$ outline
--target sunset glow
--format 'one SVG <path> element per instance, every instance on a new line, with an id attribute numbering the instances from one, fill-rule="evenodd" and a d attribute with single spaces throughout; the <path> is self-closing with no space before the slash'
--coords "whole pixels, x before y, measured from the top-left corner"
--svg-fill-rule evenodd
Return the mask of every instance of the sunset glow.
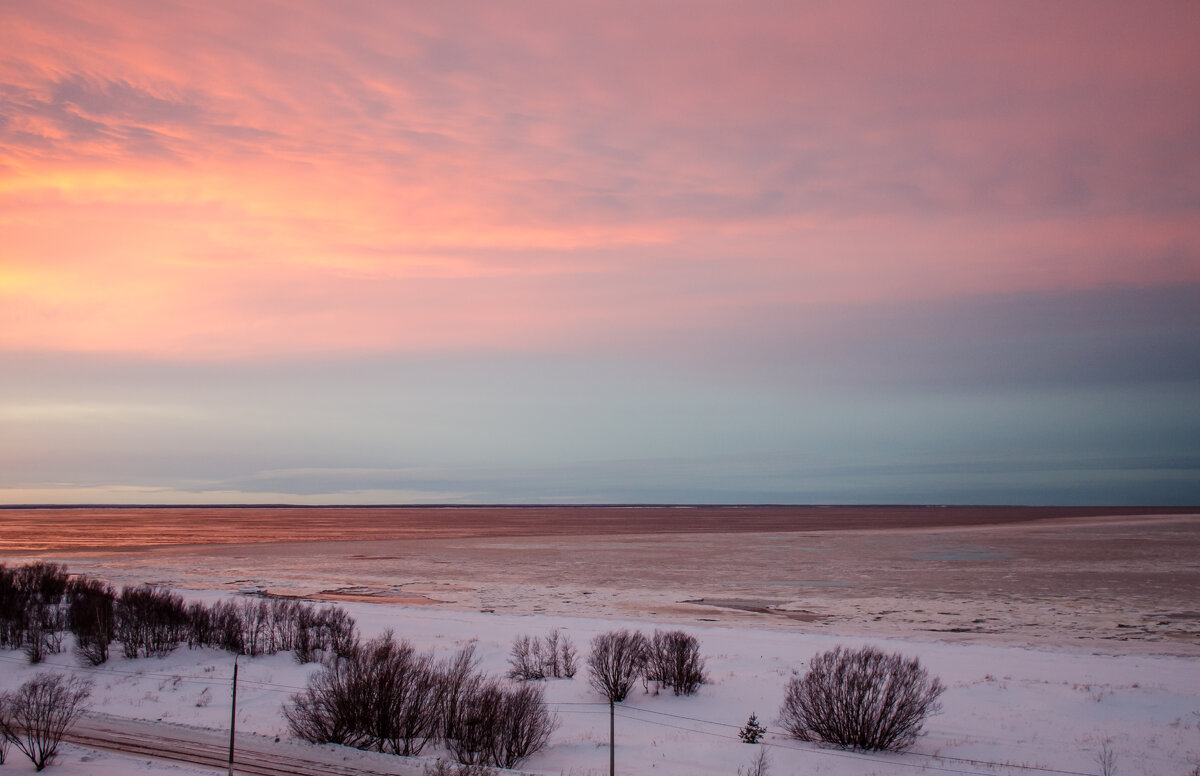
<path id="1" fill-rule="evenodd" d="M 935 467 L 968 459 L 1003 468 L 1032 444 L 1070 472 L 1091 461 L 1127 484 L 1098 501 L 1200 499 L 1200 421 L 1200 111 L 1200 11 L 1195 3 L 495 3 L 116 3 L 0 5 L 0 371 L 1 501 L 120 501 L 124 489 L 159 488 L 167 500 L 299 500 L 310 492 L 252 482 L 264 471 L 315 469 L 342 473 L 311 491 L 316 500 L 406 500 L 410 489 L 440 500 L 677 500 L 715 471 L 778 469 L 769 483 L 731 485 L 696 500 L 941 500 L 937 477 L 912 493 L 870 473 L 917 452 Z M 14 407 L 113 403 L 191 408 L 148 425 L 23 414 Z M 1018 501 L 1030 478 L 976 473 L 957 499 Z M 1032 499 L 1083 499 L 1066 472 Z M 664 473 L 662 493 L 629 478 L 639 468 Z M 844 486 L 814 472 L 855 467 Z"/>

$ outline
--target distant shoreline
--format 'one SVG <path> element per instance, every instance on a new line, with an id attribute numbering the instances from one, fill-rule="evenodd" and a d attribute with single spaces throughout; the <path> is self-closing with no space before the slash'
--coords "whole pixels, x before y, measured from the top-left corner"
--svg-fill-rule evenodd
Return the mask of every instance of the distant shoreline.
<path id="1" fill-rule="evenodd" d="M 937 531 L 1038 524 L 1059 520 L 1164 517 L 1200 514 L 1200 507 L 1101 507 L 746 505 L 509 505 L 292 507 L 288 506 L 59 506 L 53 507 L 8 507 L 0 510 L 0 556 L 30 553 L 132 551 L 175 546 L 408 540 L 607 536 L 797 533 L 897 530 Z"/>
<path id="2" fill-rule="evenodd" d="M 145 503 L 139 504 L 85 503 L 79 504 L 0 504 L 0 510 L 64 510 L 87 509 L 119 510 L 170 509 L 355 509 L 542 509 L 546 510 L 569 509 L 660 509 L 675 508 L 698 509 L 836 509 L 1028 509 L 1085 510 L 1089 516 L 1102 509 L 1105 514 L 1186 514 L 1200 509 L 1200 505 L 1074 505 L 1049 504 L 865 503 L 794 504 L 772 503 L 650 503 L 630 502 L 559 504 L 531 503 L 371 504 L 298 504 L 282 503 L 172 504 Z"/>

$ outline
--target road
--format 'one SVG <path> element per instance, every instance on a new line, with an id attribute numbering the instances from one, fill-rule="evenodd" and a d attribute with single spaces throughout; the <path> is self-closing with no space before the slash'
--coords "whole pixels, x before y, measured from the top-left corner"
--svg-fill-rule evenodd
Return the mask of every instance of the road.
<path id="1" fill-rule="evenodd" d="M 65 741 L 87 747 L 219 768 L 223 772 L 228 766 L 228 733 L 165 723 L 126 719 L 93 712 L 81 718 L 64 737 Z M 424 767 L 403 758 L 330 746 L 314 746 L 291 740 L 281 740 L 253 734 L 238 734 L 236 739 L 234 773 L 256 776 L 420 776 Z"/>

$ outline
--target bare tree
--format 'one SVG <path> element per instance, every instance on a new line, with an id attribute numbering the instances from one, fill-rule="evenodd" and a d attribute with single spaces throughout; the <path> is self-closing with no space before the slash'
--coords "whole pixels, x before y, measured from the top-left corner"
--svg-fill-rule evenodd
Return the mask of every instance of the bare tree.
<path id="1" fill-rule="evenodd" d="M 342 658 L 352 655 L 359 646 L 359 638 L 355 621 L 344 609 L 334 606 L 321 610 L 320 628 L 322 649 L 327 653 Z"/>
<path id="2" fill-rule="evenodd" d="M 539 638 L 523 634 L 515 638 L 510 653 L 509 660 L 510 668 L 508 672 L 508 677 L 520 680 L 539 680 L 546 677 L 546 667 L 543 660 L 541 642 Z"/>
<path id="3" fill-rule="evenodd" d="M 141 656 L 161 656 L 173 651 L 179 644 L 188 639 L 190 626 L 189 611 L 180 596 L 167 589 L 151 587 L 147 586 L 123 588 L 116 602 L 116 631 L 126 657 L 132 659 Z"/>
<path id="4" fill-rule="evenodd" d="M 369 748 L 369 722 L 366 717 L 372 693 L 372 679 L 364 670 L 364 663 L 353 656 L 329 661 L 324 668 L 310 678 L 307 689 L 293 696 L 290 703 L 284 705 L 283 714 L 294 734 L 304 740 L 314 743 L 331 743 L 361 748 Z"/>
<path id="5" fill-rule="evenodd" d="M 494 678 L 471 683 L 457 706 L 457 719 L 454 726 L 455 736 L 446 740 L 447 747 L 461 763 L 471 765 L 481 764 L 512 768 L 545 746 L 558 722 L 545 704 L 542 688 L 530 684 L 507 688 Z"/>
<path id="6" fill-rule="evenodd" d="M 12 568 L 0 567 L 0 646 L 23 649 L 31 663 L 40 663 L 49 654 L 61 651 L 63 642 L 62 633 L 66 626 L 64 600 L 68 579 L 66 567 L 41 561 Z"/>
<path id="7" fill-rule="evenodd" d="M 334 743 L 408 756 L 418 755 L 428 742 L 439 737 L 441 731 L 440 688 L 441 677 L 430 654 L 419 654 L 407 641 L 397 641 L 390 631 L 381 637 L 363 644 L 349 657 L 332 661 L 310 681 L 308 689 L 292 698 L 291 704 L 284 707 L 283 713 L 296 736 L 315 743 Z"/>
<path id="8" fill-rule="evenodd" d="M 563 677 L 568 678 L 573 678 L 577 672 L 578 668 L 578 660 L 576 647 L 570 638 L 564 636 L 559 643 L 559 668 Z"/>
<path id="9" fill-rule="evenodd" d="M 618 703 L 625 699 L 633 685 L 644 669 L 648 646 L 647 639 L 640 632 L 622 630 L 606 632 L 595 637 L 591 643 L 591 653 L 588 658 L 589 683 L 611 703 Z"/>
<path id="10" fill-rule="evenodd" d="M 28 681 L 15 691 L 0 696 L 0 727 L 0 732 L 32 761 L 37 771 L 41 771 L 56 752 L 63 735 L 83 711 L 90 692 L 90 685 L 73 678 L 68 680 L 59 674 L 43 673 Z"/>
<path id="11" fill-rule="evenodd" d="M 9 714 L 8 709 L 7 698 L 2 694 L 0 694 L 0 765 L 3 765 L 6 759 L 10 743 L 10 740 L 5 731 L 8 725 Z"/>
<path id="12" fill-rule="evenodd" d="M 570 638 L 555 628 L 545 638 L 533 637 L 522 634 L 516 638 L 510 651 L 508 677 L 520 680 L 538 680 L 546 678 L 565 678 L 573 677 L 577 670 L 576 650 Z"/>
<path id="13" fill-rule="evenodd" d="M 319 637 L 319 615 L 315 608 L 310 606 L 302 606 L 296 610 L 295 631 L 293 641 L 293 653 L 297 662 L 303 664 L 317 661 L 319 653 L 323 646 Z"/>
<path id="14" fill-rule="evenodd" d="M 85 663 L 95 666 L 108 661 L 111 643 L 115 640 L 115 590 L 110 586 L 95 580 L 81 578 L 72 581 L 68 591 L 69 602 L 68 617 L 69 625 L 76 638 L 76 652 Z"/>
<path id="15" fill-rule="evenodd" d="M 417 756 L 429 741 L 438 737 L 440 725 L 438 702 L 438 683 L 440 678 L 436 672 L 432 654 L 419 654 L 408 641 L 397 641 L 389 631 L 380 639 L 368 643 L 363 650 L 367 655 L 367 671 L 376 678 L 369 717 L 371 737 L 379 750 L 405 756 Z"/>
<path id="16" fill-rule="evenodd" d="M 656 681 L 673 690 L 675 695 L 690 695 L 695 693 L 706 680 L 704 673 L 704 659 L 700 656 L 698 639 L 681 630 L 663 631 L 656 630 L 649 644 L 646 661 L 645 679 L 652 681 Z"/>
<path id="17" fill-rule="evenodd" d="M 906 658 L 898 653 L 886 654 L 874 647 L 851 650 L 841 646 L 813 657 L 806 675 L 791 678 L 780 714 L 782 725 L 797 739 L 826 741 L 845 748 L 902 751 L 910 746 L 921 733 L 924 720 L 941 709 L 938 700 L 945 688 L 939 679 L 930 676 L 916 658 Z"/>
<path id="18" fill-rule="evenodd" d="M 547 743 L 558 722 L 555 716 L 546 705 L 542 687 L 524 685 L 504 689 L 500 711 L 499 725 L 492 744 L 492 760 L 496 766 L 508 769 L 514 768 L 531 755 L 542 749 Z"/>
<path id="19" fill-rule="evenodd" d="M 439 668 L 440 677 L 438 706 L 442 739 L 447 741 L 458 737 L 456 728 L 459 718 L 459 708 L 473 689 L 483 679 L 478 671 L 479 661 L 475 654 L 475 647 L 472 642 L 463 647 L 448 660 L 443 662 Z"/>

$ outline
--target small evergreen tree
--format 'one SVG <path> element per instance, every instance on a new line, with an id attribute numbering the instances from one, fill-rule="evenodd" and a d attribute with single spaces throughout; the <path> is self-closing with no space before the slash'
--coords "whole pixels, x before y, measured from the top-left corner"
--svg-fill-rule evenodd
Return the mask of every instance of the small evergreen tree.
<path id="1" fill-rule="evenodd" d="M 766 732 L 766 728 L 759 723 L 754 713 L 752 713 L 749 718 L 745 726 L 740 729 L 739 736 L 743 742 L 752 744 L 760 742 Z"/>

